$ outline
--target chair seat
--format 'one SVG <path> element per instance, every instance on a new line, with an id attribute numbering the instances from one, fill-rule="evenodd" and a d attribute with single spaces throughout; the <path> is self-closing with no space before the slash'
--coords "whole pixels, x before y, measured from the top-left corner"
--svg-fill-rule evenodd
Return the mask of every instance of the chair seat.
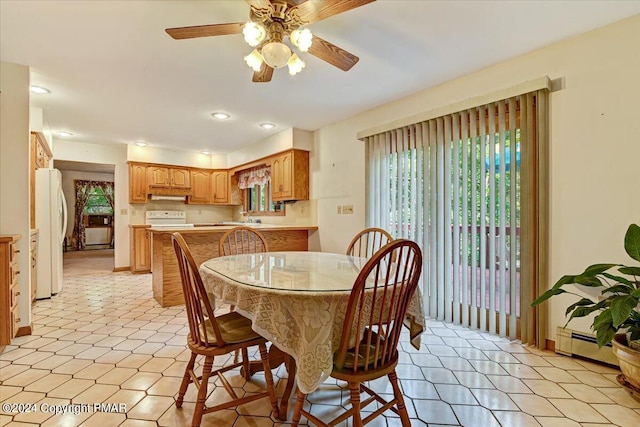
<path id="1" fill-rule="evenodd" d="M 235 344 L 262 338 L 259 334 L 252 330 L 251 325 L 251 321 L 245 317 L 234 311 L 215 317 L 223 339 L 226 344 Z M 211 324 L 210 320 L 205 320 L 204 326 L 209 344 L 215 345 L 217 341 L 214 330 Z M 200 324 L 201 332 L 204 336 L 203 327 L 203 323 Z"/>
<path id="2" fill-rule="evenodd" d="M 347 352 L 343 369 L 334 369 L 337 371 L 347 371 L 345 370 L 353 371 L 354 365 L 359 369 L 366 368 L 369 370 L 373 368 L 374 364 L 378 365 L 376 369 L 385 368 L 381 365 L 380 360 L 383 355 L 381 354 L 376 355 L 376 342 L 379 336 L 375 332 L 371 332 L 371 342 L 368 346 L 366 342 L 360 342 L 358 349 L 357 362 L 356 359 L 356 351 L 355 347 L 348 350 Z M 380 337 L 380 342 L 378 348 L 384 346 L 385 339 Z M 368 364 L 365 357 L 368 351 L 369 355 Z M 334 367 L 335 365 L 335 354 L 334 356 Z M 388 363 L 384 365 L 389 365 L 394 363 Z M 392 358 L 392 360 L 396 360 L 396 358 Z"/>

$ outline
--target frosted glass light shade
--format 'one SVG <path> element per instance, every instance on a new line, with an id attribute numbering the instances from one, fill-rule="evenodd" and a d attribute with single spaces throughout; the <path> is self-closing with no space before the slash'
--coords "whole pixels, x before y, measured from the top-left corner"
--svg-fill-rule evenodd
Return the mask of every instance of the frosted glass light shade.
<path id="1" fill-rule="evenodd" d="M 261 25 L 254 22 L 248 21 L 243 27 L 243 33 L 245 42 L 251 46 L 254 47 L 260 44 L 264 40 L 266 36 L 266 32 L 265 28 Z"/>
<path id="2" fill-rule="evenodd" d="M 260 71 L 263 61 L 263 57 L 257 49 L 254 49 L 250 54 L 244 57 L 245 63 L 246 61 L 247 65 L 255 71 Z"/>
<path id="3" fill-rule="evenodd" d="M 263 46 L 261 50 L 263 58 L 265 63 L 273 68 L 281 68 L 285 66 L 290 58 L 292 53 L 290 48 L 286 45 L 282 43 L 278 42 L 270 42 Z"/>
<path id="4" fill-rule="evenodd" d="M 287 64 L 288 66 L 290 76 L 291 75 L 295 75 L 299 73 L 304 68 L 306 64 L 294 53 L 289 60 Z"/>
<path id="5" fill-rule="evenodd" d="M 291 42 L 303 52 L 307 52 L 310 47 L 312 43 L 312 34 L 309 29 L 303 29 L 301 30 L 295 30 L 291 33 L 290 38 Z"/>

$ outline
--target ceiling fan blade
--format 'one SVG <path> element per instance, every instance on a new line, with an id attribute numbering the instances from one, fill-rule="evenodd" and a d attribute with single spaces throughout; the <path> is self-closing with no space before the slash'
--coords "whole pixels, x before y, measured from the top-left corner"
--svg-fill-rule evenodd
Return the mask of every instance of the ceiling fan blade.
<path id="1" fill-rule="evenodd" d="M 308 53 L 317 57 L 344 71 L 348 71 L 359 61 L 358 57 L 323 39 L 315 35 L 314 34 L 312 43 L 308 51 Z"/>
<path id="2" fill-rule="evenodd" d="M 258 71 L 254 72 L 252 81 L 255 82 L 270 82 L 272 78 L 272 76 L 274 69 L 266 64 L 267 63 L 263 63 L 261 67 L 260 71 Z"/>
<path id="3" fill-rule="evenodd" d="M 227 23 L 225 24 L 216 24 L 186 27 L 170 28 L 165 30 L 173 39 L 184 39 L 206 37 L 213 36 L 237 34 L 241 34 L 244 23 Z"/>
<path id="4" fill-rule="evenodd" d="M 298 17 L 302 20 L 308 23 L 313 23 L 332 16 L 338 14 L 348 11 L 375 1 L 376 0 L 313 0 L 299 4 L 296 8 Z"/>
<path id="5" fill-rule="evenodd" d="M 246 1 L 249 5 L 254 7 L 258 9 L 263 9 L 272 7 L 271 6 L 271 2 L 268 0 L 246 0 Z"/>

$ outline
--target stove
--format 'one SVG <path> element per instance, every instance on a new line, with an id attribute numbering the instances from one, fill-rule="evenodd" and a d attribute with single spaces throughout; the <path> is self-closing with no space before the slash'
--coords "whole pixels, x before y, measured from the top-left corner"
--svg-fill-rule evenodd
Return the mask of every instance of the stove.
<path id="1" fill-rule="evenodd" d="M 146 224 L 150 225 L 155 228 L 191 228 L 195 225 L 186 223 L 186 213 L 183 211 L 147 211 L 145 216 L 146 218 Z"/>

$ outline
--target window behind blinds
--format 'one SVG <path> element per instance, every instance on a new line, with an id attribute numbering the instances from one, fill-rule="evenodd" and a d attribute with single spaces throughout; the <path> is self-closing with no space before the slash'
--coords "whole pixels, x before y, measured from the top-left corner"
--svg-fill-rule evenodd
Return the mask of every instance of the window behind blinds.
<path id="1" fill-rule="evenodd" d="M 546 101 L 546 91 L 536 91 L 439 117 L 367 137 L 367 225 L 385 228 L 396 238 L 408 238 L 419 243 L 425 255 L 422 282 L 425 306 L 430 317 L 516 338 L 522 336 L 524 342 L 534 342 L 533 328 L 521 333 L 519 320 L 529 321 L 529 303 L 538 290 L 539 213 L 543 206 L 539 173 L 542 135 L 537 105 Z M 533 262 L 524 263 L 525 256 Z"/>

